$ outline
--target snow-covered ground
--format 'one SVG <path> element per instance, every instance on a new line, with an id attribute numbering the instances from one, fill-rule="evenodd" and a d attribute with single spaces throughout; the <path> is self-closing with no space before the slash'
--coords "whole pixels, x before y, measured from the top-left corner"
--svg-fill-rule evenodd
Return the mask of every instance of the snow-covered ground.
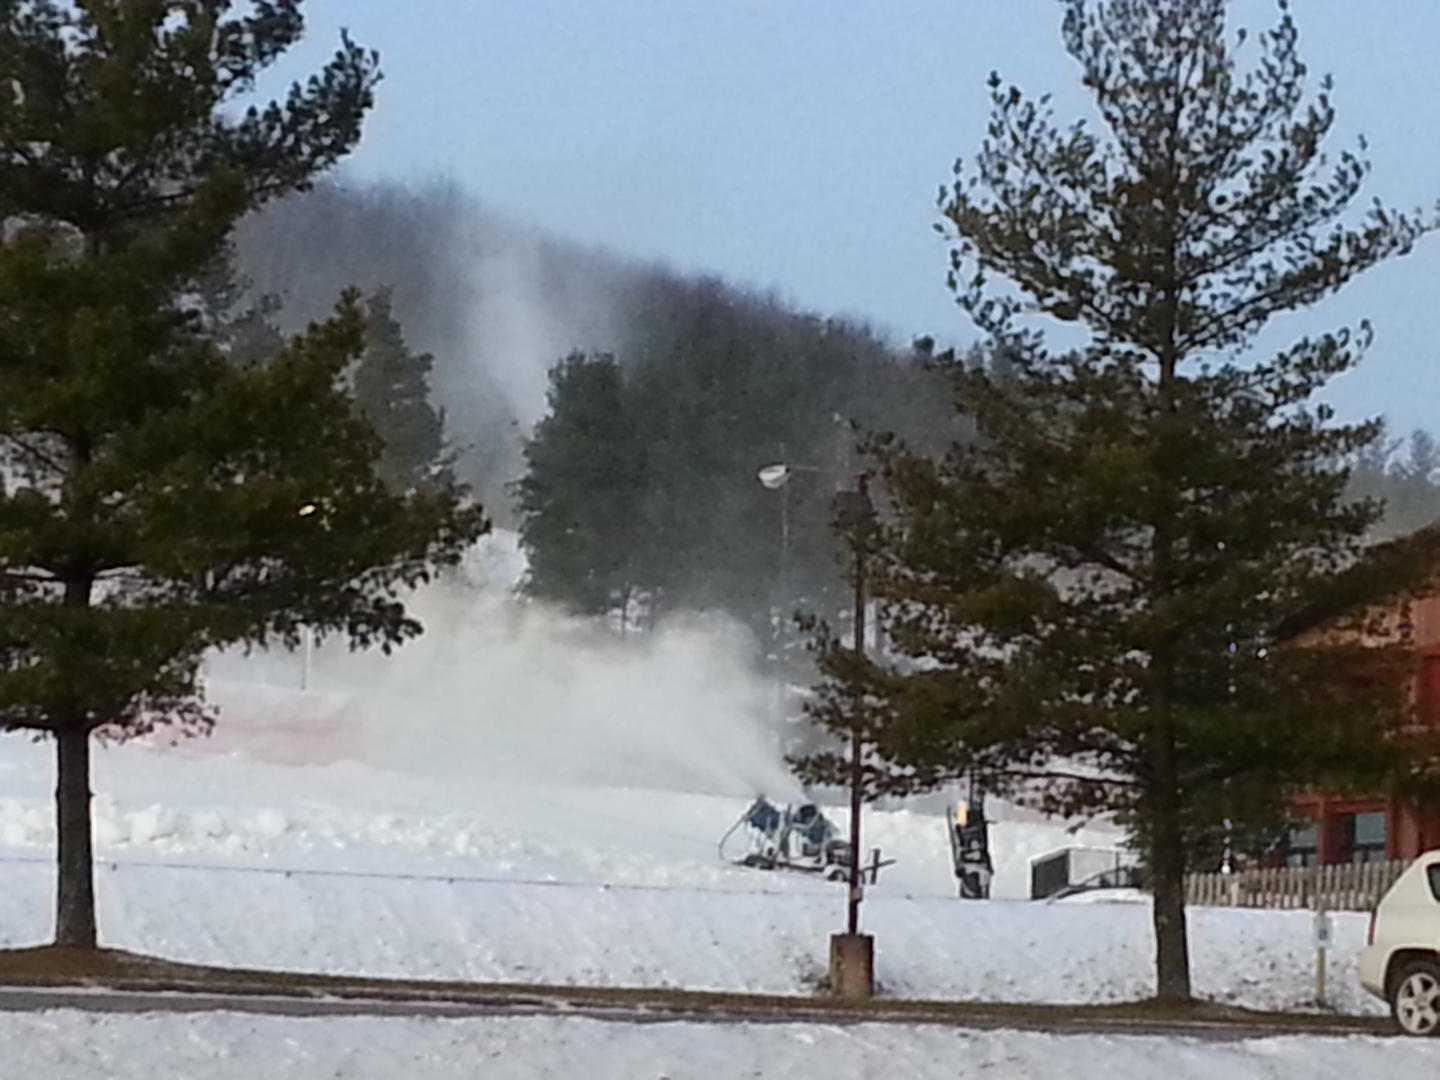
<path id="1" fill-rule="evenodd" d="M 0 1014 L 0 1080 L 107 1077 L 111 1080 L 247 1080 L 260 1074 L 271 1080 L 434 1078 L 505 1080 L 587 1077 L 591 1080 L 724 1080 L 761 1077 L 912 1080 L 982 1078 L 989 1080 L 1146 1080 L 1345 1080 L 1434 1076 L 1440 1048 L 1418 1040 L 1278 1037 L 1225 1044 L 1150 1037 L 1055 1035 L 1009 1031 L 971 1032 L 922 1026 L 781 1024 L 771 1025 L 624 1024 L 575 1019 L 507 1019 L 418 1021 L 361 1019 L 297 1020 L 224 1014 L 139 1017 L 57 1012 L 36 1016 Z"/>
<path id="2" fill-rule="evenodd" d="M 368 765 L 287 766 L 181 749 L 119 747 L 97 753 L 99 892 L 102 937 L 110 944 L 197 962 L 375 974 L 808 993 L 824 970 L 827 938 L 843 917 L 844 887 L 807 877 L 745 870 L 720 861 L 714 842 L 744 806 L 744 799 L 661 790 L 520 786 L 385 773 Z M 1139 998 L 1151 992 L 1149 911 L 1141 904 L 1045 904 L 1016 899 L 977 903 L 954 900 L 943 818 L 905 810 L 867 814 L 866 835 L 899 860 L 866 895 L 863 923 L 877 935 L 880 981 L 897 996 L 1014 1001 L 1095 1002 Z M 1313 991 L 1308 914 L 1198 909 L 1192 913 L 1196 989 L 1215 999 L 1268 1008 L 1302 1008 Z M 48 747 L 11 737 L 0 739 L 0 790 L 14 792 L 0 801 L 0 945 L 39 943 L 50 933 L 52 885 Z M 1365 934 L 1363 915 L 1341 915 L 1330 966 L 1333 1004 L 1346 1011 L 1374 1011 L 1355 984 L 1352 962 Z M 1042 849 L 1067 836 L 1062 828 L 1017 821 L 995 827 L 1008 881 L 1021 882 L 1026 842 Z"/>
<path id="3" fill-rule="evenodd" d="M 513 576 L 513 551 L 500 542 L 481 553 L 468 587 L 433 589 L 417 602 L 429 634 L 390 659 L 319 649 L 308 664 L 296 656 L 220 657 L 210 666 L 210 694 L 223 713 L 215 739 L 100 748 L 94 755 L 100 932 L 105 943 L 187 961 L 384 975 L 811 993 L 824 971 L 828 935 L 843 923 L 844 888 L 809 877 L 745 870 L 720 860 L 715 843 L 757 791 L 785 801 L 799 796 L 762 721 L 773 695 L 746 667 L 735 627 L 697 618 L 624 642 L 483 585 L 486 575 Z M 1376 1070 L 1372 1042 L 1275 1039 L 1224 1047 L 1158 1040 L 961 1033 L 922 1028 L 611 1026 L 576 1020 L 432 1021 L 94 1017 L 65 1012 L 0 1018 L 0 1041 L 25 1053 L 0 1057 L 0 1078 L 18 1060 L 36 1067 L 23 1075 L 251 1075 L 257 1060 L 274 1076 L 506 1075 L 684 1076 L 769 1075 L 1095 1075 L 1099 1058 L 1112 1076 L 1407 1075 L 1396 1063 L 1419 1049 L 1386 1045 L 1386 1069 Z M 1152 993 L 1150 912 L 1145 904 L 1027 902 L 1028 856 L 1068 844 L 1115 845 L 1120 837 L 1101 822 L 1077 829 L 1001 804 L 993 831 L 997 899 L 982 904 L 955 900 L 941 800 L 866 812 L 863 843 L 899 860 L 866 895 L 862 923 L 876 938 L 882 992 L 900 997 L 1077 1003 L 1135 999 Z M 1201 909 L 1192 911 L 1192 965 L 1198 994 L 1260 1008 L 1305 1009 L 1314 991 L 1309 914 Z M 53 843 L 50 746 L 0 735 L 0 947 L 44 942 L 51 933 Z M 1366 917 L 1339 915 L 1329 966 L 1331 1007 L 1354 1014 L 1381 1011 L 1359 990 L 1353 971 Z M 174 1051 L 158 1059 L 142 1050 L 155 1043 Z"/>

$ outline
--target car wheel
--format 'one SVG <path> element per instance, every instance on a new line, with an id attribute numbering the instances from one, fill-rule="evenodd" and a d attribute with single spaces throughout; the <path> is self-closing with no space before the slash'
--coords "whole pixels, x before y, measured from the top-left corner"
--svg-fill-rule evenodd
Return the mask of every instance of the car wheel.
<path id="1" fill-rule="evenodd" d="M 1433 1036 L 1440 1032 L 1440 964 L 1430 960 L 1414 960 L 1405 964 L 1395 979 L 1391 995 L 1391 1011 L 1396 1023 L 1405 1034 L 1419 1036 Z"/>

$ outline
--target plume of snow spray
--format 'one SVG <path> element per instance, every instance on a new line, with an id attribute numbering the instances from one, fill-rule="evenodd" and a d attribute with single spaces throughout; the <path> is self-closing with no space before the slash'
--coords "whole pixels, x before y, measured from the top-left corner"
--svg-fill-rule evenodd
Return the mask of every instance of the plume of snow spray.
<path id="1" fill-rule="evenodd" d="M 514 535 L 500 532 L 482 542 L 460 574 L 417 592 L 407 604 L 425 626 L 425 634 L 388 657 L 373 653 L 350 654 L 339 643 L 318 648 L 309 664 L 308 693 L 346 698 L 345 711 L 363 730 L 362 753 L 371 764 L 390 769 L 465 775 L 504 783 L 654 787 L 746 797 L 762 792 L 787 799 L 799 791 L 784 765 L 777 734 L 765 722 L 774 691 L 754 669 L 748 632 L 735 621 L 715 614 L 679 616 L 649 632 L 620 638 L 594 623 L 515 596 L 514 583 L 523 566 Z M 245 661 L 224 657 L 213 669 L 231 682 L 220 704 L 236 678 L 297 681 L 299 657 L 271 657 Z"/>

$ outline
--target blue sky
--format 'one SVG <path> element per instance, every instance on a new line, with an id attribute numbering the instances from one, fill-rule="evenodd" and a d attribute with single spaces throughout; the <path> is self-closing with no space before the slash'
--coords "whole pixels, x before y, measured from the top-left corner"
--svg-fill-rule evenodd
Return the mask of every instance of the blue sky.
<path id="1" fill-rule="evenodd" d="M 934 232 L 936 189 L 949 178 L 952 161 L 978 146 L 988 112 L 984 80 L 993 68 L 1031 94 L 1053 91 L 1062 118 L 1084 109 L 1073 64 L 1061 49 L 1056 0 L 308 0 L 309 39 L 281 71 L 289 78 L 317 65 L 347 26 L 357 41 L 380 50 L 386 76 L 365 142 L 349 166 L 357 177 L 405 180 L 453 179 L 494 208 L 583 240 L 770 290 L 809 309 L 867 317 L 900 341 L 922 332 L 961 342 L 974 335 L 944 289 L 945 245 Z M 1303 54 L 1313 72 L 1334 74 L 1339 133 L 1334 147 L 1364 132 L 1375 170 L 1368 191 L 1399 207 L 1433 204 L 1440 195 L 1440 5 L 1436 0 L 1293 0 Z M 1361 370 L 1336 384 L 1328 396 L 1346 418 L 1384 412 L 1398 429 L 1440 425 L 1432 405 L 1440 395 L 1440 234 L 1408 258 L 1380 269 L 1313 311 L 1283 319 L 1263 341 L 1268 345 L 1369 317 L 1378 340 Z M 1233 0 L 1233 21 L 1257 29 L 1273 20 L 1272 2 Z"/>

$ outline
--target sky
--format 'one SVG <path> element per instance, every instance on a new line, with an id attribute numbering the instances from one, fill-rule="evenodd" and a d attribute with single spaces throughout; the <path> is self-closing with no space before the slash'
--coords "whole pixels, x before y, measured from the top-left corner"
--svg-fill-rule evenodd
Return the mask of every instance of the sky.
<path id="1" fill-rule="evenodd" d="M 347 28 L 356 41 L 379 50 L 385 77 L 363 144 L 346 168 L 357 179 L 456 182 L 491 208 L 579 240 L 768 291 L 812 311 L 866 318 L 901 343 L 921 333 L 963 343 L 975 334 L 945 289 L 946 244 L 935 231 L 937 189 L 949 180 L 952 162 L 978 148 L 989 109 L 984 82 L 992 69 L 1034 96 L 1053 91 L 1059 119 L 1082 115 L 1086 103 L 1059 37 L 1061 6 L 1046 0 L 308 0 L 309 37 L 276 74 L 286 80 L 316 68 Z M 1436 0 L 1293 0 L 1302 54 L 1313 72 L 1335 76 L 1336 151 L 1365 135 L 1374 169 L 1366 191 L 1401 209 L 1434 205 L 1440 194 L 1440 7 Z M 1377 329 L 1376 343 L 1363 365 L 1326 392 L 1344 419 L 1385 413 L 1395 430 L 1440 426 L 1432 408 L 1440 390 L 1440 240 L 1437 233 L 1407 258 L 1377 269 L 1316 309 L 1281 319 L 1260 343 L 1264 349 L 1368 317 Z M 1273 22 L 1275 6 L 1266 0 L 1232 0 L 1233 23 L 1259 29 Z"/>

